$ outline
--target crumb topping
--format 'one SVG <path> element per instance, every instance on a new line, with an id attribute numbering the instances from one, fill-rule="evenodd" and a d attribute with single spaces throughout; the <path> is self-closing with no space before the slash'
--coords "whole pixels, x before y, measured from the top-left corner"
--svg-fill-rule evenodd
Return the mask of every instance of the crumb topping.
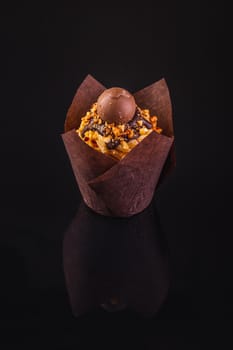
<path id="1" fill-rule="evenodd" d="M 157 124 L 158 120 L 157 116 L 150 116 L 150 113 L 148 109 L 141 109 L 137 106 L 134 117 L 127 124 L 118 124 L 105 122 L 97 115 L 97 103 L 94 103 L 91 108 L 81 120 L 80 126 L 76 131 L 82 140 L 98 151 L 105 153 L 117 159 L 121 159 L 148 135 L 153 131 L 154 131 L 160 134 L 162 130 Z"/>

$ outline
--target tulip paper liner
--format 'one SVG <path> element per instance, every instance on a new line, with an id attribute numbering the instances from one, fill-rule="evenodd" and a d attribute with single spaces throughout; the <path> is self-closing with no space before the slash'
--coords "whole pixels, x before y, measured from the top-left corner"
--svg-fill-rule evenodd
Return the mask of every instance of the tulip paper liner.
<path id="1" fill-rule="evenodd" d="M 119 217 L 128 217 L 138 213 L 145 209 L 150 203 L 157 187 L 174 167 L 175 163 L 174 138 L 171 101 L 168 88 L 164 78 L 135 93 L 134 96 L 137 104 L 141 109 L 150 109 L 150 114 L 158 116 L 158 124 L 163 130 L 162 134 L 152 132 L 146 137 L 121 160 L 116 160 L 109 156 L 93 149 L 82 140 L 75 131 L 79 126 L 82 118 L 101 94 L 106 88 L 90 75 L 88 75 L 81 84 L 76 93 L 67 114 L 65 122 L 65 131 L 62 135 L 63 141 L 76 179 L 83 199 L 87 206 L 96 212 L 103 215 Z"/>

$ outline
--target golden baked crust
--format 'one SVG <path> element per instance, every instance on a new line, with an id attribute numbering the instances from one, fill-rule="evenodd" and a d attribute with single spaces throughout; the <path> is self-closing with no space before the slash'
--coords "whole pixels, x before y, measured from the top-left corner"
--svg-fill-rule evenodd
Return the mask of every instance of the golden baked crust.
<path id="1" fill-rule="evenodd" d="M 162 129 L 157 126 L 158 119 L 157 116 L 150 116 L 150 113 L 148 109 L 141 109 L 137 106 L 136 114 L 132 121 L 126 124 L 118 124 L 105 122 L 97 115 L 97 103 L 94 103 L 91 108 L 81 120 L 80 126 L 76 131 L 82 140 L 97 151 L 107 154 L 117 159 L 121 159 L 132 149 L 153 131 L 161 134 Z"/>

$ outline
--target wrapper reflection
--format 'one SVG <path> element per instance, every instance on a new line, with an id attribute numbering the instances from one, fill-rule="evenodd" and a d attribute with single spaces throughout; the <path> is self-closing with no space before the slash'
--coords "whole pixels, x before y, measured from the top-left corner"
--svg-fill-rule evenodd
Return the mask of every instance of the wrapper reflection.
<path id="1" fill-rule="evenodd" d="M 117 218 L 105 217 L 94 212 L 86 206 L 84 202 L 81 203 L 74 218 L 66 230 L 63 243 L 63 263 L 66 286 L 73 314 L 77 316 L 90 311 L 94 308 L 101 306 L 109 311 L 115 311 L 127 308 L 146 315 L 154 315 L 159 309 L 165 300 L 169 289 L 169 275 L 168 252 L 166 241 L 155 205 L 153 200 L 149 207 L 142 212 L 130 218 Z"/>

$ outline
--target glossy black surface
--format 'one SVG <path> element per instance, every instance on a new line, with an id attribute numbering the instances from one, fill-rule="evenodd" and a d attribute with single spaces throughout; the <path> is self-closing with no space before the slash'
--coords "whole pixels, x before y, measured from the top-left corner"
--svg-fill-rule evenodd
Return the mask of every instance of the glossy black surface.
<path id="1" fill-rule="evenodd" d="M 1 3 L 0 19 L 1 39 L 1 101 L 0 174 L 1 178 L 0 265 L 0 349 L 15 349 L 23 345 L 27 349 L 144 349 L 208 349 L 217 344 L 219 349 L 231 349 L 233 301 L 232 243 L 232 107 L 228 105 L 227 92 L 232 92 L 228 51 L 232 40 L 226 36 L 225 3 L 154 1 L 152 5 L 139 2 L 132 7 L 110 6 L 91 5 L 87 2 L 61 1 L 54 6 L 33 1 Z M 81 199 L 61 137 L 66 113 L 76 89 L 89 72 L 106 86 L 120 86 L 134 92 L 165 76 L 170 91 L 173 107 L 177 161 L 176 170 L 164 183 L 156 194 L 155 203 L 169 253 L 170 285 L 168 294 L 156 315 L 148 318 L 130 308 L 111 313 L 98 306 L 79 317 L 74 317 L 66 284 L 63 262 L 63 246 L 65 235 L 79 208 Z M 108 249 L 104 253 L 117 260 L 115 247 L 126 238 L 121 231 L 121 241 L 116 240 L 114 246 L 107 240 Z M 107 30 L 111 38 L 107 47 L 100 39 Z M 157 252 L 147 245 L 149 254 Z M 107 234 L 100 230 L 100 237 Z M 113 237 L 117 237 L 114 225 Z M 137 275 L 138 268 L 133 271 Z"/>
<path id="2" fill-rule="evenodd" d="M 66 285 L 74 315 L 78 316 L 100 305 L 106 309 L 109 303 L 109 310 L 113 310 L 113 305 L 121 310 L 124 306 L 145 315 L 154 315 L 161 307 L 167 296 L 170 284 L 170 275 L 168 263 L 168 249 L 156 209 L 153 203 L 141 213 L 130 218 L 112 218 L 99 215 L 90 210 L 82 201 L 76 214 L 65 233 L 63 245 L 63 262 Z"/>

